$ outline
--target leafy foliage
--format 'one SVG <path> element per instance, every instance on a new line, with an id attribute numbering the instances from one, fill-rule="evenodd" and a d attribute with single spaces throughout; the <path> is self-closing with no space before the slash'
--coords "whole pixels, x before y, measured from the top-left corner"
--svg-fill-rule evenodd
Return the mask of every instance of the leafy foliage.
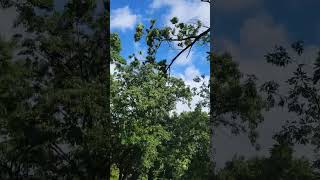
<path id="1" fill-rule="evenodd" d="M 107 17 L 96 8 L 96 1 L 64 1 L 65 6 L 61 9 L 56 8 L 54 1 L 1 1 L 3 6 L 16 8 L 18 13 L 16 24 L 24 27 L 26 31 L 23 35 L 15 35 L 16 44 L 14 50 L 17 54 L 10 57 L 7 48 L 1 48 L 1 61 L 5 70 L 1 72 L 1 78 L 8 83 L 1 83 L 1 104 L 4 114 L 1 114 L 1 137 L 5 138 L 0 144 L 1 175 L 2 179 L 31 178 L 97 178 L 110 177 L 108 170 L 111 166 L 110 157 L 111 147 L 109 131 L 105 131 L 110 121 L 107 110 L 107 104 L 108 94 L 106 88 L 108 70 L 108 50 L 105 42 L 107 38 L 106 24 Z M 115 52 L 119 51 L 115 41 Z"/>
<path id="2" fill-rule="evenodd" d="M 280 133 L 279 141 L 291 144 L 286 137 L 305 143 L 309 142 L 310 134 L 312 143 L 318 144 L 318 128 L 310 125 L 319 118 L 318 104 L 319 57 L 316 61 L 314 75 L 310 77 L 303 69 L 304 65 L 299 65 L 294 75 L 288 82 L 293 88 L 288 97 L 277 94 L 279 86 L 276 82 L 267 83 L 261 88 L 268 93 L 268 105 L 257 91 L 256 78 L 252 75 L 244 76 L 239 70 L 237 65 L 227 53 L 211 58 L 211 76 L 210 85 L 204 84 L 193 94 L 191 89 L 180 79 L 170 76 L 168 72 L 171 65 L 180 54 L 193 47 L 195 43 L 208 44 L 210 28 L 205 28 L 199 20 L 196 24 L 181 23 L 176 17 L 171 19 L 172 26 L 160 28 L 156 26 L 156 21 L 151 19 L 149 29 L 139 23 L 136 28 L 135 41 L 145 40 L 148 47 L 146 59 L 139 59 L 134 54 L 134 60 L 128 64 L 121 55 L 121 42 L 117 34 L 107 32 L 108 14 L 100 11 L 98 1 L 90 0 L 85 1 L 65 0 L 63 9 L 56 7 L 54 0 L 26 1 L 0 0 L 2 8 L 14 7 L 19 14 L 15 24 L 25 27 L 25 34 L 16 34 L 10 41 L 0 40 L 0 175 L 1 179 L 107 179 L 111 178 L 126 179 L 208 179 L 213 178 L 213 163 L 210 159 L 211 137 L 213 129 L 221 124 L 230 128 L 233 133 L 249 132 L 249 137 L 253 144 L 257 138 L 256 127 L 263 119 L 261 111 L 276 105 L 276 97 L 281 98 L 277 104 L 286 105 L 290 111 L 300 114 L 303 126 L 290 126 Z M 275 177 L 284 177 L 312 179 L 310 167 L 306 161 L 292 159 L 290 147 L 281 145 L 274 148 L 269 159 L 263 158 L 250 161 L 236 160 L 217 176 L 229 179 L 238 177 L 250 179 L 266 177 L 264 173 L 274 173 Z M 163 42 L 175 43 L 183 49 L 169 62 L 156 59 L 157 51 Z M 178 114 L 174 113 L 176 105 L 180 101 L 188 103 L 195 94 L 205 98 L 194 111 Z M 277 48 L 275 53 L 266 56 L 269 62 L 284 67 L 293 61 L 283 48 Z M 292 46 L 300 56 L 304 52 L 301 42 Z M 109 62 L 117 64 L 114 74 L 110 75 Z M 306 106 L 300 102 L 298 96 L 309 102 Z M 202 108 L 210 106 L 210 117 Z M 196 77 L 195 81 L 200 83 L 205 78 Z M 263 172 L 259 171 L 257 167 L 262 168 Z M 277 165 L 271 167 L 271 162 Z"/>
<path id="3" fill-rule="evenodd" d="M 175 113 L 176 103 L 180 101 L 188 103 L 193 95 L 190 88 L 186 86 L 182 80 L 174 77 L 168 76 L 159 68 L 163 64 L 149 62 L 145 62 L 135 57 L 131 63 L 117 66 L 115 72 L 112 76 L 111 103 L 112 121 L 112 127 L 115 131 L 116 144 L 112 146 L 116 151 L 114 162 L 119 170 L 119 179 L 132 178 L 152 178 L 175 179 L 207 177 L 211 166 L 208 156 L 209 141 L 208 114 L 201 111 L 200 104 L 195 111 L 183 113 L 179 115 Z"/>
<path id="4" fill-rule="evenodd" d="M 293 120 L 287 120 L 281 131 L 274 136 L 279 142 L 284 142 L 292 144 L 297 143 L 306 145 L 307 144 L 313 144 L 317 150 L 320 146 L 319 141 L 320 136 L 318 132 L 320 127 L 319 126 L 320 108 L 319 99 L 320 99 L 318 78 L 319 76 L 318 64 L 319 58 L 316 59 L 313 68 L 313 73 L 309 66 L 313 65 L 299 63 L 298 60 L 292 58 L 287 54 L 280 54 L 279 57 L 275 58 L 275 62 L 270 62 L 276 65 L 287 67 L 287 64 L 282 64 L 274 63 L 284 58 L 283 55 L 289 58 L 296 64 L 296 68 L 292 75 L 285 83 L 287 87 L 285 91 L 280 89 L 279 83 L 275 81 L 265 83 L 262 87 L 262 91 L 267 93 L 268 97 L 269 106 L 273 107 L 277 106 L 286 107 L 288 112 L 296 114 L 297 118 Z M 300 56 L 302 56 L 303 50 L 303 45 L 301 41 L 298 41 L 291 46 L 296 53 Z"/>
<path id="5" fill-rule="evenodd" d="M 157 62 L 161 65 L 160 68 L 165 74 L 167 71 L 177 58 L 184 52 L 189 49 L 189 53 L 193 46 L 197 43 L 201 45 L 209 43 L 209 36 L 210 28 L 206 28 L 206 30 L 202 30 L 205 28 L 201 21 L 197 21 L 195 24 L 191 24 L 179 22 L 179 20 L 177 17 L 173 17 L 170 22 L 171 22 L 171 26 L 166 26 L 162 28 L 158 28 L 154 19 L 150 20 L 150 28 L 145 28 L 144 24 L 138 24 L 136 27 L 136 31 L 134 37 L 134 41 L 140 41 L 144 36 L 147 46 L 148 46 L 148 50 L 145 62 L 148 63 L 156 63 L 156 55 L 155 57 L 157 51 L 161 46 L 164 42 L 171 43 L 176 43 L 177 46 L 183 48 L 171 61 L 170 64 L 166 64 L 166 60 L 162 60 Z"/>
<path id="6" fill-rule="evenodd" d="M 229 127 L 234 134 L 238 134 L 241 132 L 249 132 L 249 137 L 252 143 L 255 143 L 258 134 L 255 130 L 259 123 L 263 121 L 262 111 L 265 109 L 265 101 L 258 91 L 256 83 L 256 77 L 253 75 L 248 75 L 245 77 L 240 71 L 237 64 L 233 61 L 231 56 L 228 53 L 211 57 L 211 64 L 210 99 L 210 111 L 211 121 L 214 127 L 221 125 Z"/>
<path id="7" fill-rule="evenodd" d="M 297 159 L 292 157 L 293 152 L 292 147 L 284 144 L 277 144 L 273 146 L 270 152 L 271 154 L 269 158 L 264 157 L 260 158 L 256 157 L 246 161 L 243 157 L 236 157 L 231 161 L 226 163 L 226 167 L 220 170 L 219 171 L 216 176 L 216 179 L 221 180 L 254 180 L 259 179 L 263 180 L 274 179 L 281 179 L 286 180 L 297 179 L 295 180 L 301 179 L 312 180 L 319 179 L 319 175 L 314 170 L 308 160 L 301 158 Z"/>

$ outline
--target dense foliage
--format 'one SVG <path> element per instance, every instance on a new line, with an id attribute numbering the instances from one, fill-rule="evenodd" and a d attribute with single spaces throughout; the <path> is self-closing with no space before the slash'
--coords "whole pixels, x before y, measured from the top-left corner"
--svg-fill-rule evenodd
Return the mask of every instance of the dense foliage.
<path id="1" fill-rule="evenodd" d="M 130 58 L 134 60 L 128 64 L 121 62 L 115 62 L 116 66 L 115 72 L 112 76 L 111 95 L 112 128 L 116 131 L 114 140 L 117 144 L 112 146 L 118 150 L 114 157 L 113 173 L 116 178 L 123 179 L 129 178 L 136 179 L 150 179 L 154 178 L 169 179 L 207 179 L 210 174 L 209 171 L 213 168 L 208 156 L 209 142 L 208 113 L 202 111 L 202 105 L 200 103 L 194 111 L 175 114 L 176 104 L 179 102 L 189 103 L 193 95 L 193 91 L 189 87 L 184 84 L 183 80 L 167 75 L 167 65 L 165 60 L 157 60 L 156 55 L 162 41 L 170 41 L 173 29 L 166 27 L 162 29 L 155 26 L 155 21 L 151 19 L 151 27 L 145 30 L 142 24 L 137 25 L 136 32 L 134 39 L 137 41 L 141 41 L 145 38 L 148 49 L 147 56 L 143 59 L 139 59 L 134 53 Z"/>
<path id="2" fill-rule="evenodd" d="M 274 136 L 278 141 L 292 144 L 313 145 L 317 154 L 320 146 L 319 122 L 320 112 L 320 87 L 319 83 L 320 71 L 319 69 L 320 65 L 320 52 L 315 60 L 309 60 L 310 64 L 306 64 L 299 61 L 300 57 L 302 57 L 304 52 L 304 48 L 302 40 L 292 44 L 291 47 L 297 55 L 294 59 L 294 54 L 290 54 L 283 46 L 276 46 L 274 50 L 266 55 L 267 62 L 285 68 L 289 66 L 295 67 L 295 69 L 290 77 L 284 82 L 275 81 L 275 80 L 266 82 L 262 87 L 261 90 L 267 94 L 269 107 L 283 107 L 289 112 L 295 114 L 297 118 L 291 119 L 286 119 L 281 131 Z M 315 165 L 318 166 L 318 160 L 315 160 Z M 280 84 L 283 84 L 283 88 Z"/>
<path id="3" fill-rule="evenodd" d="M 306 180 L 315 180 L 320 178 L 320 175 L 315 172 L 312 166 L 309 161 L 303 158 L 294 158 L 292 153 L 293 153 L 292 147 L 287 144 L 277 144 L 273 146 L 270 152 L 270 157 L 258 157 L 246 160 L 242 157 L 236 157 L 231 161 L 226 163 L 226 167 L 218 172 L 216 176 L 216 180 L 270 180 L 268 179 L 299 180 L 303 179 Z"/>
<path id="4" fill-rule="evenodd" d="M 7 83 L 1 83 L 1 97 L 0 101 L 1 107 L 1 179 L 44 178 L 48 179 L 63 178 L 84 178 L 89 179 L 110 177 L 110 155 L 111 149 L 110 142 L 110 120 L 108 113 L 108 91 L 106 87 L 109 83 L 107 77 L 108 73 L 108 57 L 109 51 L 105 42 L 108 38 L 107 15 L 95 1 L 65 1 L 62 9 L 56 6 L 55 1 L 1 1 L 1 5 L 5 8 L 14 8 L 18 13 L 16 24 L 22 26 L 25 30 L 24 34 L 15 34 L 12 41 L 8 44 L 1 42 L 1 81 Z"/>
<path id="5" fill-rule="evenodd" d="M 45 178 L 50 179 L 95 179 L 108 178 L 116 173 L 119 179 L 127 179 L 160 177 L 169 179 L 194 176 L 191 166 L 197 169 L 199 175 L 206 176 L 200 171 L 206 171 L 209 164 L 207 153 L 209 135 L 207 129 L 208 113 L 202 112 L 200 106 L 193 112 L 177 115 L 172 112 L 178 101 L 189 101 L 192 95 L 191 90 L 179 79 L 167 76 L 161 69 L 161 64 L 153 63 L 140 63 L 138 59 L 127 65 L 120 55 L 121 46 L 119 37 L 115 34 L 108 35 L 107 28 L 108 14 L 103 13 L 102 3 L 94 1 L 70 1 L 63 1 L 64 7 L 57 7 L 55 1 L 1 1 L 2 8 L 15 8 L 18 13 L 16 24 L 22 26 L 26 32 L 16 35 L 10 40 L 1 40 L 1 83 L 0 87 L 1 131 L 1 179 Z M 108 82 L 109 62 L 118 63 L 117 72 Z M 113 84 L 110 90 L 111 99 L 107 96 L 109 83 Z M 155 51 L 150 50 L 149 57 L 155 56 Z M 198 166 L 200 159 L 207 163 Z M 111 109 L 112 122 L 108 113 Z M 110 50 L 107 44 L 110 40 Z M 152 36 L 149 40 L 157 38 Z"/>
<path id="6" fill-rule="evenodd" d="M 0 0 L 1 8 L 13 8 L 19 13 L 15 24 L 26 31 L 7 39 L 0 37 L 0 179 L 170 179 L 270 179 L 272 173 L 272 179 L 316 179 L 316 174 L 307 160 L 293 158 L 291 146 L 294 142 L 319 144 L 318 122 L 319 118 L 319 58 L 317 59 L 312 77 L 303 71 L 303 64 L 299 65 L 293 77 L 287 81 L 292 88 L 286 96 L 277 94 L 278 85 L 274 82 L 267 82 L 262 88 L 268 95 L 266 101 L 257 89 L 255 76 L 241 73 L 237 65 L 229 54 L 215 55 L 208 58 L 211 68 L 210 87 L 206 82 L 198 89 L 191 89 L 180 79 L 169 74 L 170 68 L 179 55 L 196 45 L 208 45 L 210 28 L 205 28 L 199 20 L 196 24 L 180 23 L 178 18 L 172 17 L 170 27 L 158 27 L 155 20 L 151 20 L 149 28 L 142 24 L 137 24 L 134 41 L 145 41 L 148 51 L 145 59 L 140 59 L 134 53 L 129 64 L 121 54 L 121 41 L 118 35 L 114 33 L 109 34 L 108 20 L 108 1 L 86 0 L 88 1 L 64 0 L 61 7 L 53 0 L 28 1 L 24 0 Z M 213 132 L 217 126 L 226 126 L 235 134 L 247 132 L 253 145 L 258 136 L 256 129 L 259 123 L 263 121 L 262 111 L 275 105 L 277 97 L 281 106 L 287 105 L 289 111 L 297 113 L 301 120 L 285 127 L 276 137 L 280 144 L 274 146 L 270 158 L 258 158 L 250 160 L 235 159 L 215 175 L 211 149 L 214 139 Z M 171 61 L 156 58 L 157 52 L 163 42 L 174 43 L 182 49 Z M 266 56 L 268 62 L 281 66 L 285 66 L 292 61 L 284 49 L 278 47 L 275 52 Z M 193 111 L 175 114 L 176 103 L 181 102 L 189 103 L 194 94 L 204 98 Z M 297 43 L 292 46 L 300 56 L 304 49 Z M 115 73 L 110 73 L 110 63 L 116 64 Z M 194 77 L 196 82 L 201 83 L 204 77 Z M 210 113 L 204 111 L 204 107 L 210 107 Z"/>

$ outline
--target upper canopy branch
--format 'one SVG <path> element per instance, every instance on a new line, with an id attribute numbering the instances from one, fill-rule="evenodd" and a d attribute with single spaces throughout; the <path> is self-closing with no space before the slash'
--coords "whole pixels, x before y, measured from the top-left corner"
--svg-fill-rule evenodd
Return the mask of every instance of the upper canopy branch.
<path id="1" fill-rule="evenodd" d="M 210 3 L 212 1 L 208 0 L 202 0 L 200 1 Z"/>
<path id="2" fill-rule="evenodd" d="M 194 37 L 188 37 L 188 39 L 194 38 L 194 40 L 183 49 L 172 59 L 169 65 L 168 65 L 166 70 L 170 69 L 171 66 L 178 57 L 183 53 L 190 48 L 191 49 L 196 42 L 201 38 L 208 34 L 210 32 L 210 28 L 207 29 L 207 30 L 198 35 Z"/>

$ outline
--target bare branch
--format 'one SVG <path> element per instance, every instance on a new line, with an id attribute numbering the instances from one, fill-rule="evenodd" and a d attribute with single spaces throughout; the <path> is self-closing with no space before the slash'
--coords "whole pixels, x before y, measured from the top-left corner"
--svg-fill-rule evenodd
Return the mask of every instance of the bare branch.
<path id="1" fill-rule="evenodd" d="M 210 0 L 202 0 L 200 1 L 210 3 Z"/>

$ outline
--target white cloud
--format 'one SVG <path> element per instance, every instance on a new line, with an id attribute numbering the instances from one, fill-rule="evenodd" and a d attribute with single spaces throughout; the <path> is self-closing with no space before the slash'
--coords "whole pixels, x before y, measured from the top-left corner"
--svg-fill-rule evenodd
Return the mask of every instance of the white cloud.
<path id="1" fill-rule="evenodd" d="M 113 74 L 114 74 L 116 66 L 113 62 L 111 65 L 110 63 L 110 73 Z"/>
<path id="2" fill-rule="evenodd" d="M 183 74 L 174 74 L 175 76 L 181 78 L 183 81 L 184 79 L 185 84 L 191 88 L 200 88 L 200 87 L 202 83 L 198 83 L 192 80 L 197 77 L 201 75 L 200 71 L 193 65 L 189 65 L 185 70 Z M 195 110 L 193 109 L 195 108 L 197 103 L 203 99 L 199 96 L 193 96 L 193 97 L 190 103 L 190 108 L 187 104 L 180 102 L 178 102 L 176 106 L 176 112 L 179 113 L 187 111 Z M 205 76 L 204 82 L 206 82 L 206 85 L 209 81 L 209 76 Z M 208 112 L 208 109 L 206 108 L 203 110 Z"/>
<path id="3" fill-rule="evenodd" d="M 196 77 L 201 75 L 199 70 L 197 69 L 192 65 L 188 67 L 187 67 L 184 72 L 184 78 L 187 82 L 191 81 Z"/>
<path id="4" fill-rule="evenodd" d="M 138 17 L 138 15 L 132 13 L 132 12 L 127 5 L 125 7 L 112 10 L 111 11 L 110 23 L 111 29 L 121 29 L 119 30 L 133 29 L 137 21 Z"/>
<path id="5" fill-rule="evenodd" d="M 194 20 L 199 20 L 205 24 L 203 25 L 209 26 L 210 24 L 210 6 L 206 3 L 202 2 L 199 0 L 153 0 L 151 7 L 153 9 L 157 9 L 168 6 L 170 9 L 169 13 L 165 16 L 165 22 L 169 24 L 171 18 L 176 16 L 179 20 L 179 21 L 187 23 L 188 22 L 194 22 Z"/>

